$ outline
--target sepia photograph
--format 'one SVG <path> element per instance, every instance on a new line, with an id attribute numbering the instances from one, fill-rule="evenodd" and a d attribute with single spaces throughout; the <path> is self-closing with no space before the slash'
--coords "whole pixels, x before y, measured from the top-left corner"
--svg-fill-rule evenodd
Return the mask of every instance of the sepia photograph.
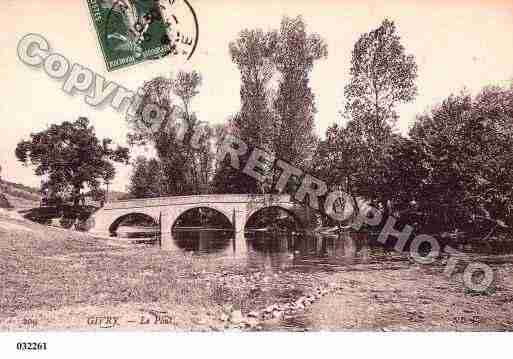
<path id="1" fill-rule="evenodd" d="M 368 342 L 414 334 L 421 343 L 432 335 L 471 335 L 470 343 L 492 333 L 513 331 L 513 2 L 509 0 L 388 0 L 259 0 L 1 0 L 0 69 L 0 115 L 3 138 L 0 142 L 0 340 L 0 357 L 34 351 L 49 354 L 67 340 L 45 335 L 76 335 L 85 351 L 103 348 L 83 336 L 89 333 L 115 337 L 109 346 L 136 343 L 138 333 L 160 342 L 201 343 L 205 335 L 264 348 L 264 339 L 290 338 L 314 347 L 317 340 Z"/>

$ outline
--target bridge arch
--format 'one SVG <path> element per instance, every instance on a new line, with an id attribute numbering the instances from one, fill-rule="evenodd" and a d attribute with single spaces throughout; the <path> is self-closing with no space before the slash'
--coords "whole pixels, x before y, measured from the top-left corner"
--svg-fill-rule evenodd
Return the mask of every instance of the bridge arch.
<path id="1" fill-rule="evenodd" d="M 132 213 L 127 213 L 120 216 L 115 219 L 110 225 L 108 229 L 110 235 L 115 236 L 118 230 L 121 225 L 127 222 L 132 224 L 138 221 L 140 221 L 148 226 L 150 224 L 156 227 L 158 226 L 158 220 L 152 216 L 146 213 L 142 212 L 130 212 Z"/>
<path id="2" fill-rule="evenodd" d="M 289 217 L 293 219 L 297 230 L 303 230 L 305 227 L 305 222 L 297 212 L 292 209 L 278 204 L 270 205 L 254 209 L 248 215 L 245 222 L 245 231 L 247 229 L 248 224 L 252 225 L 252 219 L 254 219 L 256 215 L 261 214 L 265 211 L 274 210 L 279 210 L 285 212 Z"/>
<path id="3" fill-rule="evenodd" d="M 205 217 L 188 218 L 193 220 L 193 225 L 199 226 L 203 225 L 203 221 L 206 219 L 211 221 L 221 228 L 232 229 L 233 225 L 232 221 L 229 215 L 219 208 L 216 208 L 216 206 L 208 205 L 200 205 L 198 206 L 190 207 L 185 209 L 176 215 L 174 219 L 171 224 L 171 231 L 175 230 L 176 227 L 181 224 L 180 221 L 183 220 L 188 220 L 187 215 L 192 215 L 196 210 L 200 215 Z M 194 219 L 198 221 L 197 223 L 194 223 Z"/>

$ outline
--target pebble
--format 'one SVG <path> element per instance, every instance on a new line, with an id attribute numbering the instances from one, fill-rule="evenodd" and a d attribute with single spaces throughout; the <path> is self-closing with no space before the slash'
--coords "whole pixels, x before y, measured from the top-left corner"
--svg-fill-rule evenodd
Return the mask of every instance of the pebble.
<path id="1" fill-rule="evenodd" d="M 196 324 L 200 325 L 204 325 L 208 323 L 207 322 L 205 319 L 201 318 L 196 318 L 193 320 Z"/>
<path id="2" fill-rule="evenodd" d="M 215 331 L 224 331 L 225 327 L 225 325 L 223 324 L 212 324 L 214 325 L 210 325 L 210 328 Z"/>
<path id="3" fill-rule="evenodd" d="M 241 311 L 240 310 L 236 310 L 232 312 L 230 316 L 230 322 L 235 324 L 239 324 L 239 323 L 243 322 L 244 318 Z"/>
<path id="4" fill-rule="evenodd" d="M 220 317 L 221 321 L 231 323 L 230 328 L 234 329 L 238 328 L 242 329 L 247 328 L 256 329 L 260 328 L 260 320 L 278 319 L 282 319 L 287 313 L 291 314 L 297 310 L 304 310 L 309 305 L 313 303 L 317 300 L 335 290 L 337 290 L 336 283 L 330 283 L 329 286 L 330 290 L 320 287 L 315 289 L 311 294 L 299 297 L 298 299 L 293 302 L 269 305 L 264 309 L 260 311 L 252 311 L 248 313 L 246 318 L 242 313 L 241 310 L 233 310 L 233 305 L 224 305 L 223 308 L 224 313 Z M 389 331 L 389 328 L 383 328 L 382 331 Z M 264 281 L 269 278 L 268 277 L 264 277 Z M 226 328 L 226 324 L 222 325 Z M 214 329 L 218 329 L 221 327 L 217 327 Z"/>
<path id="5" fill-rule="evenodd" d="M 253 311 L 249 312 L 247 316 L 251 318 L 258 318 L 260 317 L 260 313 L 257 311 Z"/>
<path id="6" fill-rule="evenodd" d="M 305 307 L 303 303 L 304 302 L 296 302 L 295 306 L 296 306 L 297 309 L 304 309 Z"/>
<path id="7" fill-rule="evenodd" d="M 248 318 L 245 322 L 249 327 L 253 329 L 259 327 L 259 321 L 257 319 L 253 318 Z"/>
<path id="8" fill-rule="evenodd" d="M 275 305 L 271 305 L 267 307 L 264 310 L 265 313 L 272 313 L 275 308 Z"/>
<path id="9" fill-rule="evenodd" d="M 283 312 L 279 310 L 276 310 L 272 312 L 272 317 L 276 319 L 281 319 L 283 316 Z"/>

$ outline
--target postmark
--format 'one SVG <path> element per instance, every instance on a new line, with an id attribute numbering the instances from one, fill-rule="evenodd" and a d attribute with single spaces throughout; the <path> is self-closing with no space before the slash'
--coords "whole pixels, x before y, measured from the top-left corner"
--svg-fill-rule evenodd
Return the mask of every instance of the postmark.
<path id="1" fill-rule="evenodd" d="M 173 57 L 188 60 L 192 57 L 198 43 L 199 31 L 198 19 L 192 5 L 186 0 L 87 0 L 91 17 L 95 27 L 102 52 L 108 71 L 112 71 L 128 66 L 151 60 Z"/>

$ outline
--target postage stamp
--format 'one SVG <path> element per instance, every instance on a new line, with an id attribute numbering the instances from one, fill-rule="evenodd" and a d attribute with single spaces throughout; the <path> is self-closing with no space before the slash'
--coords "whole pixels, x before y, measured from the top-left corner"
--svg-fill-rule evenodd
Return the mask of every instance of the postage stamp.
<path id="1" fill-rule="evenodd" d="M 179 56 L 186 60 L 191 58 L 197 46 L 199 29 L 196 13 L 187 0 L 87 0 L 90 13 L 96 29 L 98 39 L 108 71 L 111 71 L 146 61 L 159 59 L 170 56 Z"/>

